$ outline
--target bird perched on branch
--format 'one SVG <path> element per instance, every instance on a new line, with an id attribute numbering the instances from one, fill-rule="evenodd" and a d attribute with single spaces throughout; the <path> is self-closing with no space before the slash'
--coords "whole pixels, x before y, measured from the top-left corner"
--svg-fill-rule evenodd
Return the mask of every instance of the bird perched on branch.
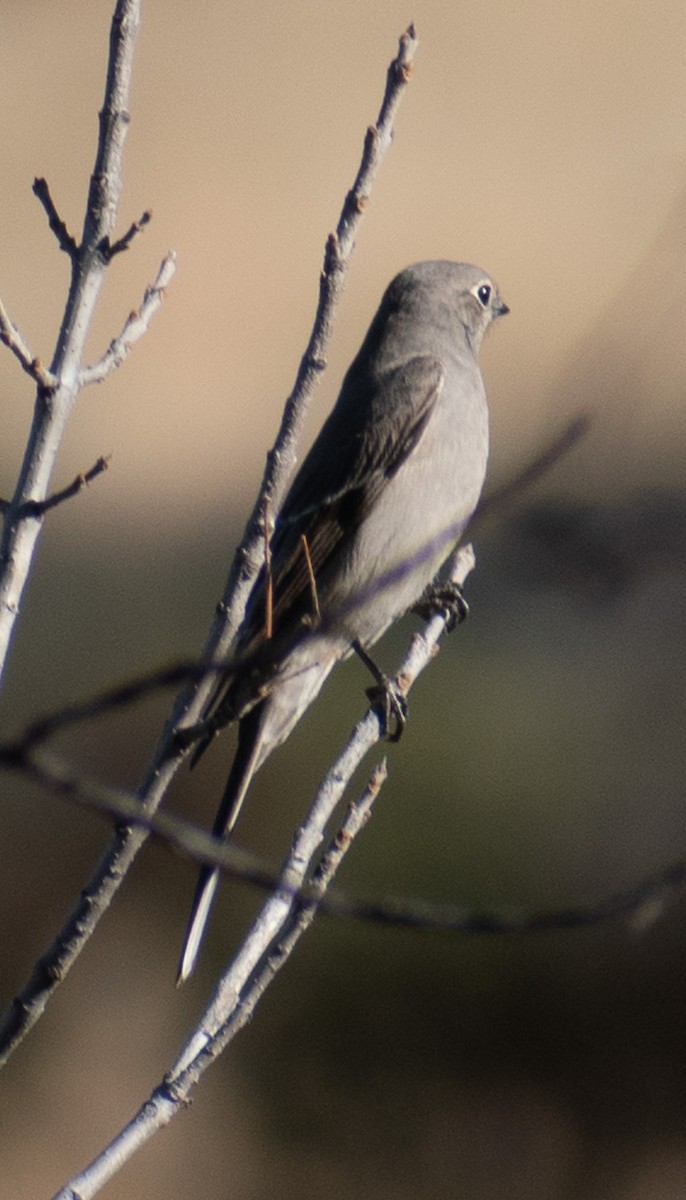
<path id="1" fill-rule="evenodd" d="M 215 730 L 232 720 L 238 720 L 238 746 L 213 831 L 227 838 L 234 826 L 253 776 L 271 752 L 285 740 L 337 662 L 355 649 L 365 654 L 394 621 L 415 605 L 459 540 L 477 504 L 485 476 L 488 448 L 488 407 L 476 356 L 490 322 L 509 311 L 492 280 L 475 265 L 429 260 L 406 268 L 388 286 L 359 352 L 346 374 L 337 402 L 297 473 L 277 518 L 268 558 L 252 589 L 230 672 L 219 681 L 207 724 Z M 201 868 L 178 973 L 179 983 L 192 974 L 219 879 L 218 869 Z M 196 760 L 210 740 L 206 737 L 195 752 Z"/>

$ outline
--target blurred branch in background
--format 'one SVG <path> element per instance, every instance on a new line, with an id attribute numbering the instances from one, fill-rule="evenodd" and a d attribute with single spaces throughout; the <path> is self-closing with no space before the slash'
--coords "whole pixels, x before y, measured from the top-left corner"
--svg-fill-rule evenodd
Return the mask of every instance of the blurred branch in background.
<path id="1" fill-rule="evenodd" d="M 474 520 L 502 507 L 519 496 L 524 490 L 538 481 L 579 443 L 588 433 L 591 427 L 591 417 L 585 413 L 581 413 L 571 421 L 555 439 L 539 454 L 510 480 L 498 488 L 488 492 L 481 501 L 474 516 Z"/>
<path id="2" fill-rule="evenodd" d="M 418 43 L 412 26 L 401 37 L 398 53 L 388 68 L 385 91 L 377 122 L 367 130 L 360 167 L 344 202 L 336 230 L 327 240 L 315 322 L 273 449 L 269 453 L 259 496 L 232 564 L 223 596 L 200 661 L 211 664 L 227 658 L 252 584 L 262 561 L 266 512 L 274 512 L 294 470 L 296 445 L 301 433 L 309 399 L 326 363 L 326 352 L 358 228 L 374 180 L 392 140 L 395 115 L 408 80 Z M 38 962 L 26 986 L 7 1011 L 0 1025 L 1 1061 L 5 1061 L 45 1009 L 46 1004 L 91 935 L 148 835 L 144 826 L 120 826 L 63 928 Z M 215 675 L 210 667 L 202 680 L 192 679 L 179 696 L 138 794 L 145 815 L 154 813 L 188 751 L 175 740 L 176 728 L 199 721 Z M 124 110 L 122 72 L 128 85 L 140 5 L 119 1 L 113 23 L 107 99 L 101 128 L 117 150 L 116 164 L 120 158 L 122 132 L 115 120 L 118 142 L 108 135 L 112 124 L 106 118 Z M 94 247 L 83 238 L 100 270 L 93 280 L 99 282 L 106 257 L 128 245 L 136 230 L 134 226 L 119 243 L 110 244 L 111 221 L 102 222 Z M 81 377 L 98 382 L 111 363 L 119 362 L 138 324 L 127 326 L 100 362 Z M 86 222 L 88 235 L 101 208 L 113 209 L 119 192 L 99 194 L 94 183 L 90 193 L 95 209 Z M 72 385 L 75 390 L 81 361 L 72 357 Z M 97 160 L 103 170 L 108 161 L 102 146 Z M 59 240 L 68 246 L 69 236 L 64 229 Z M 6 513 L 7 528 L 11 528 L 11 513 Z M 19 499 L 40 498 L 21 493 Z"/>
<path id="3" fill-rule="evenodd" d="M 267 891 L 278 888 L 296 903 L 306 903 L 314 898 L 311 883 L 296 887 L 285 884 L 274 866 L 233 842 L 221 839 L 182 817 L 166 810 L 144 815 L 136 794 L 106 783 L 68 764 L 63 757 L 42 746 L 50 731 L 64 726 L 57 718 L 32 725 L 18 741 L 0 745 L 0 767 L 26 776 L 58 797 L 78 807 L 98 813 L 117 822 L 141 826 L 171 850 L 192 862 L 219 868 L 225 876 Z M 318 911 L 332 916 L 411 929 L 465 935 L 510 935 L 585 928 L 618 916 L 630 917 L 642 927 L 658 918 L 669 901 L 671 893 L 682 887 L 686 878 L 686 862 L 678 860 L 630 888 L 586 904 L 562 909 L 531 911 L 509 908 L 482 910 L 460 904 L 430 901 L 424 898 L 388 896 L 368 900 L 336 889 L 317 896 Z M 101 696 L 88 714 L 89 718 L 117 707 L 125 691 Z M 372 718 L 372 709 L 355 729 L 346 749 L 348 755 Z M 126 705 L 147 692 L 148 687 L 126 687 Z M 187 673 L 185 664 L 166 674 L 169 681 Z M 165 686 L 162 673 L 151 677 L 153 688 Z"/>

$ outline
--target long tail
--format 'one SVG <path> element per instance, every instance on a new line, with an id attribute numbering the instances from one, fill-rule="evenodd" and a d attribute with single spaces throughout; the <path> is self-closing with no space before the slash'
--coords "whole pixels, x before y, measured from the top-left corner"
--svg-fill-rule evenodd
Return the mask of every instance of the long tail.
<path id="1" fill-rule="evenodd" d="M 215 836 L 228 838 L 234 828 L 255 770 L 255 766 L 262 744 L 262 723 L 264 701 L 256 706 L 240 721 L 238 729 L 238 745 L 221 802 L 212 831 Z M 185 982 L 194 971 L 220 878 L 220 870 L 204 865 L 200 871 L 178 967 L 177 976 L 177 987 Z"/>

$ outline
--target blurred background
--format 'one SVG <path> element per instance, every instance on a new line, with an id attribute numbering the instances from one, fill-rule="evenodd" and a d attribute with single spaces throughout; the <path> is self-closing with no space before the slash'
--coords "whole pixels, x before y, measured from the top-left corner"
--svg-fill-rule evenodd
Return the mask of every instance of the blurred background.
<path id="1" fill-rule="evenodd" d="M 169 247 L 178 251 L 178 275 L 149 333 L 115 377 L 81 395 L 57 466 L 56 489 L 109 453 L 110 471 L 46 521 L 6 677 L 0 716 L 6 734 L 33 716 L 156 665 L 199 652 L 312 323 L 323 247 L 358 165 L 364 130 L 377 114 L 388 64 L 411 17 L 422 42 L 391 150 L 364 218 L 326 373 L 307 423 L 310 438 L 327 412 L 388 279 L 407 263 L 432 256 L 476 261 L 494 275 L 511 309 L 481 354 L 492 410 L 491 488 L 510 480 L 579 411 L 592 415 L 589 437 L 536 486 L 474 525 L 477 566 L 467 589 L 473 613 L 411 695 L 411 721 L 400 746 L 388 748 L 390 777 L 374 818 L 347 861 L 340 882 L 359 895 L 405 894 L 519 911 L 590 904 L 631 886 L 684 854 L 686 337 L 686 8 L 675 0 L 415 2 L 289 0 L 252 5 L 146 0 L 136 62 L 120 230 L 150 207 L 155 220 L 111 269 L 89 344 L 93 361 L 119 330 Z M 194 1105 L 105 1190 L 111 1200 L 334 1195 L 341 1199 L 672 1200 L 686 1190 L 683 901 L 674 895 L 653 924 L 615 920 L 585 931 L 491 940 L 423 935 L 321 919 L 266 997 L 250 1027 L 198 1089 Z M 198 979 L 178 994 L 173 974 L 194 880 L 193 867 L 156 844 L 145 849 L 123 891 L 38 1027 L 5 1069 L 0 1090 L 0 1143 L 7 1194 L 48 1196 L 98 1151 L 163 1076 L 260 899 L 250 889 L 226 885 Z M 4 0 L 0 63 L 0 296 L 37 356 L 50 360 L 69 276 L 30 184 L 44 174 L 70 230 L 80 232 L 102 98 L 112 0 Z M 9 777 L 2 779 L 0 962 L 3 1004 L 10 1001 L 65 918 L 109 838 L 108 824 Z M 256 782 L 238 839 L 277 862 L 321 774 L 364 706 L 365 672 L 354 662 L 342 667 L 323 698 Z M 166 696 L 62 739 L 65 755 L 103 778 L 133 787 L 143 772 L 172 699 Z M 31 415 L 32 387 L 7 351 L 1 353 L 0 495 L 12 493 Z M 228 733 L 193 775 L 181 773 L 168 804 L 199 821 L 209 821 L 232 750 Z M 409 619 L 377 654 L 391 667 L 414 625 Z"/>

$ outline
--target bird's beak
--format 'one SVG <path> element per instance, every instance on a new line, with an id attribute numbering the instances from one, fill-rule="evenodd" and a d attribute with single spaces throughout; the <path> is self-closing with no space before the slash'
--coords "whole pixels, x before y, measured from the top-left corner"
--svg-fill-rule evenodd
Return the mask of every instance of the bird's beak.
<path id="1" fill-rule="evenodd" d="M 510 312 L 510 308 L 506 303 L 501 300 L 495 308 L 495 316 L 498 317 L 506 315 Z"/>

